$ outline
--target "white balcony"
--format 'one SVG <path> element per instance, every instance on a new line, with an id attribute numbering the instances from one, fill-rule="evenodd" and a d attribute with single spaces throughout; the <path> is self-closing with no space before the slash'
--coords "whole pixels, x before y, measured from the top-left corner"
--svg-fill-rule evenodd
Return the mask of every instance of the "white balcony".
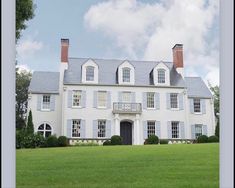
<path id="1" fill-rule="evenodd" d="M 118 103 L 113 103 L 113 113 L 126 114 L 130 113 L 133 114 L 138 114 L 142 113 L 142 107 L 141 103 L 126 103 L 116 102 Z"/>

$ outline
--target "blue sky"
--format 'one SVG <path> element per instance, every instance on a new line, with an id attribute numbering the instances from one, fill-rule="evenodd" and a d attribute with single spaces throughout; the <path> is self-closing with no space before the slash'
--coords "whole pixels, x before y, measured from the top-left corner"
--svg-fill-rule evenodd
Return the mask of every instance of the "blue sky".
<path id="1" fill-rule="evenodd" d="M 184 43 L 184 59 L 185 71 L 187 76 L 202 76 L 205 82 L 209 81 L 214 85 L 219 83 L 219 4 L 218 0 L 183 0 L 179 1 L 175 0 L 112 0 L 108 1 L 98 0 L 36 0 L 35 17 L 27 23 L 27 29 L 22 32 L 22 36 L 17 45 L 17 60 L 20 67 L 36 71 L 58 71 L 60 63 L 60 38 L 69 38 L 70 42 L 69 53 L 69 57 L 80 57 L 103 58 L 119 59 L 142 60 L 161 60 L 172 61 L 172 53 L 171 49 L 175 43 Z"/>

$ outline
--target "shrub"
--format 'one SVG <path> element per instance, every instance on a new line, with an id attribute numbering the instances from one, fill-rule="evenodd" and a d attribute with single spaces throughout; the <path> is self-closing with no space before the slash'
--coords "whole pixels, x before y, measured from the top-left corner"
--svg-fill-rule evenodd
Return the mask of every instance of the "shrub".
<path id="1" fill-rule="evenodd" d="M 115 135 L 111 137 L 111 145 L 122 145 L 122 137 L 119 136 L 119 135 Z"/>
<path id="2" fill-rule="evenodd" d="M 219 140 L 218 136 L 214 135 L 209 137 L 208 138 L 208 142 L 211 143 L 219 142 Z"/>
<path id="3" fill-rule="evenodd" d="M 111 145 L 111 141 L 107 140 L 104 142 L 103 141 L 103 146 L 107 145 Z"/>
<path id="4" fill-rule="evenodd" d="M 146 140 L 147 144 L 158 144 L 159 140 L 157 136 L 156 135 L 153 135 L 149 136 Z"/>
<path id="5" fill-rule="evenodd" d="M 66 136 L 59 136 L 58 139 L 58 146 L 65 147 L 63 146 L 68 146 L 68 140 Z"/>
<path id="6" fill-rule="evenodd" d="M 39 147 L 44 147 L 45 145 L 46 139 L 42 136 L 44 135 L 38 134 L 34 134 L 33 137 L 33 143 L 32 143 L 34 148 Z"/>
<path id="7" fill-rule="evenodd" d="M 86 143 L 82 142 L 78 142 L 77 144 L 76 142 L 74 146 L 99 146 L 99 144 L 95 142 L 88 142 Z"/>
<path id="8" fill-rule="evenodd" d="M 44 146 L 49 147 L 57 147 L 58 145 L 58 140 L 56 136 L 54 135 L 52 135 L 46 138 L 46 145 Z"/>
<path id="9" fill-rule="evenodd" d="M 208 136 L 204 135 L 202 135 L 197 138 L 197 143 L 207 143 L 208 141 Z"/>
<path id="10" fill-rule="evenodd" d="M 168 144 L 168 140 L 164 139 L 160 139 L 160 144 Z"/>

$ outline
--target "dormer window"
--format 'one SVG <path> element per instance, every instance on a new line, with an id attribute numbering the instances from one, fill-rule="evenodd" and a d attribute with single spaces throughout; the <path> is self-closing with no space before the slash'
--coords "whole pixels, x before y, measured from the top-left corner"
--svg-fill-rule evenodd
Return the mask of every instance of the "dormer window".
<path id="1" fill-rule="evenodd" d="M 158 83 L 165 83 L 165 70 L 163 69 L 158 69 L 157 74 L 158 72 Z"/>
<path id="2" fill-rule="evenodd" d="M 130 82 L 130 71 L 131 69 L 126 67 L 122 69 L 122 74 L 123 82 Z"/>
<path id="3" fill-rule="evenodd" d="M 86 81 L 94 81 L 94 67 L 92 66 L 87 66 L 86 69 Z"/>

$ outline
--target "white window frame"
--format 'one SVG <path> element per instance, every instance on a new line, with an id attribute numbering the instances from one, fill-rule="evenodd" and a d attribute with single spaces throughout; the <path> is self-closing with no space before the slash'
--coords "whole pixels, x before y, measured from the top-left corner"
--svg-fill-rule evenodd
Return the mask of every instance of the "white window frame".
<path id="1" fill-rule="evenodd" d="M 202 108 L 201 99 L 199 98 L 193 98 L 193 112 L 196 114 L 202 114 Z M 199 100 L 200 110 L 200 112 L 195 112 L 195 100 Z"/>
<path id="2" fill-rule="evenodd" d="M 51 134 L 48 136 L 52 135 L 53 132 L 52 127 L 49 123 L 45 122 L 43 123 L 42 123 L 38 126 L 37 131 L 37 133 L 41 132 L 44 138 L 45 137 L 46 139 L 46 132 L 50 132 Z M 47 125 L 52 129 L 46 129 L 46 125 Z M 39 128 L 42 124 L 43 125 L 43 129 L 39 129 Z"/>
<path id="3" fill-rule="evenodd" d="M 147 92 L 146 95 L 146 104 L 147 102 L 146 106 L 147 104 L 147 109 L 155 109 L 156 108 L 155 105 L 155 92 Z M 149 99 L 149 94 L 152 94 L 153 96 L 153 101 L 149 101 L 150 97 Z M 152 104 L 150 105 L 154 107 L 149 107 L 149 103 L 152 102 L 153 102 L 153 106 Z"/>
<path id="4" fill-rule="evenodd" d="M 123 67 L 125 68 L 122 68 L 122 82 L 125 83 L 130 83 L 131 79 L 131 68 L 127 67 Z M 128 76 L 130 77 L 125 77 Z M 126 72 L 127 71 L 129 72 Z"/>
<path id="5" fill-rule="evenodd" d="M 86 66 L 86 81 L 89 82 L 93 82 L 95 78 L 95 67 L 93 66 Z M 88 72 L 92 69 L 93 72 Z M 94 78 L 91 80 L 87 78 L 89 78 Z M 88 75 L 89 74 L 91 75 Z"/>
<path id="6" fill-rule="evenodd" d="M 106 120 L 100 119 L 99 121 L 98 119 L 97 132 L 97 137 L 100 138 L 106 138 L 107 126 L 106 127 L 107 123 Z M 103 123 L 105 124 L 102 124 Z"/>
<path id="7" fill-rule="evenodd" d="M 82 97 L 82 91 L 80 90 L 73 90 L 72 93 L 72 108 L 81 108 L 82 107 L 81 103 Z M 74 96 L 76 92 L 78 96 L 80 93 L 80 98 L 79 105 L 74 105 Z"/>
<path id="8" fill-rule="evenodd" d="M 74 138 L 81 138 L 81 124 L 81 119 L 74 119 L 73 118 L 72 123 L 71 127 L 72 125 L 71 132 L 71 137 Z M 77 129 L 79 130 L 75 130 L 78 132 L 75 134 L 80 134 L 79 136 L 74 136 L 72 135 L 76 133 L 74 133 L 72 132 L 76 129 Z M 79 126 L 74 128 L 75 124 L 77 126 Z M 77 120 L 77 124 L 75 123 Z"/>
<path id="9" fill-rule="evenodd" d="M 42 97 L 41 106 L 41 110 L 44 111 L 50 111 L 51 97 L 51 95 L 49 94 L 44 94 Z M 48 104 L 46 105 L 49 105 L 49 108 L 44 108 L 44 97 L 49 97 L 49 102 L 47 102 Z"/>
<path id="10" fill-rule="evenodd" d="M 100 108 L 107 108 L 107 91 L 98 91 L 97 94 L 97 107 Z M 100 94 L 102 94 L 100 93 L 105 94 L 104 99 L 105 99 L 104 103 L 106 104 L 104 105 L 100 105 L 100 101 L 101 103 L 100 98 Z"/>
<path id="11" fill-rule="evenodd" d="M 154 121 L 147 121 L 147 138 L 148 138 L 152 135 L 156 135 L 156 122 Z"/>
<path id="12" fill-rule="evenodd" d="M 179 108 L 179 94 L 177 93 L 170 93 L 170 106 L 171 110 L 178 110 Z M 177 97 L 177 107 L 175 108 L 172 107 L 172 100 L 171 99 L 172 95 L 176 95 Z"/>
<path id="13" fill-rule="evenodd" d="M 179 139 L 180 137 L 180 126 L 178 121 L 172 121 L 171 124 L 171 129 L 172 139 Z M 173 137 L 173 132 L 174 131 L 175 131 L 174 134 L 175 133 L 177 137 Z M 174 127 L 178 128 L 177 129 L 177 130 L 173 130 L 173 128 Z"/>
<path id="14" fill-rule="evenodd" d="M 203 125 L 201 124 L 195 124 L 195 136 L 196 140 L 199 136 L 203 135 Z M 196 131 L 200 128 L 200 133 Z"/>
<path id="15" fill-rule="evenodd" d="M 157 76 L 158 84 L 165 84 L 166 82 L 166 70 L 164 69 L 157 69 Z M 161 76 L 163 76 L 162 73 L 164 73 L 164 78 Z"/>

